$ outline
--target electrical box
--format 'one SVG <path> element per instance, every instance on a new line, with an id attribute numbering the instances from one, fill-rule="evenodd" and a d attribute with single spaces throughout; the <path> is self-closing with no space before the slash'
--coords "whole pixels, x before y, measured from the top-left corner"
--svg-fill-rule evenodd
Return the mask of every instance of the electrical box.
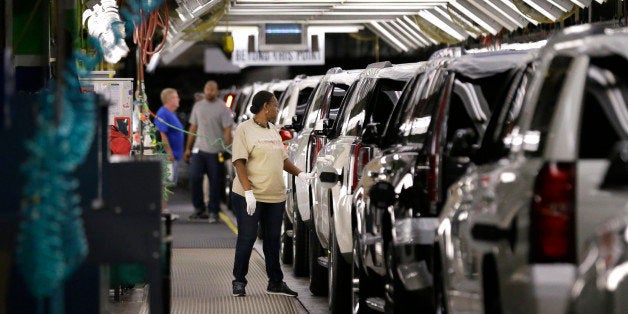
<path id="1" fill-rule="evenodd" d="M 133 127 L 132 125 L 133 121 L 133 78 L 88 77 L 89 78 L 80 78 L 81 88 L 83 93 L 96 93 L 107 99 L 110 103 L 108 110 L 108 124 L 116 126 L 120 132 L 124 134 L 127 138 L 131 138 Z"/>

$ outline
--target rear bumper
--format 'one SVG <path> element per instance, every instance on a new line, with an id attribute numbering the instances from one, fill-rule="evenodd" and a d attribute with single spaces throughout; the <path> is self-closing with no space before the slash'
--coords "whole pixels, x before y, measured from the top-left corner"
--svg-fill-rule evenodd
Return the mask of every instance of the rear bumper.
<path id="1" fill-rule="evenodd" d="M 565 313 L 567 308 L 570 290 L 575 280 L 576 270 L 576 266 L 572 264 L 535 264 L 530 267 L 530 271 L 533 288 L 533 293 L 537 306 L 537 313 Z"/>

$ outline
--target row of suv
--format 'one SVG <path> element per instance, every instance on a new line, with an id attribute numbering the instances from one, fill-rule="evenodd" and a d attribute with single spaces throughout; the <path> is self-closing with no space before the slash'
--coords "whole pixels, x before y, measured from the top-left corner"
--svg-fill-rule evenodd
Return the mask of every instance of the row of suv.
<path id="1" fill-rule="evenodd" d="M 427 70 L 417 74 L 407 87 L 392 115 L 386 131 L 381 137 L 371 139 L 382 149 L 382 154 L 365 165 L 362 178 L 357 187 L 354 199 L 353 261 L 354 265 L 354 307 L 372 307 L 393 312 L 435 311 L 433 256 L 434 235 L 447 187 L 464 173 L 476 156 L 493 144 L 492 133 L 503 120 L 499 120 L 501 112 L 517 106 L 517 91 L 531 62 L 533 53 L 526 51 L 501 51 L 466 55 L 454 58 L 438 58 L 430 61 Z"/>
<path id="2" fill-rule="evenodd" d="M 419 312 L 551 313 L 580 312 L 600 306 L 620 314 L 624 308 L 617 291 L 628 291 L 622 255 L 611 251 L 601 237 L 619 234 L 617 224 L 601 234 L 593 232 L 599 224 L 628 210 L 628 170 L 626 152 L 628 136 L 628 35 L 625 30 L 612 30 L 589 25 L 566 29 L 549 40 L 543 50 L 501 51 L 467 54 L 455 49 L 440 51 L 429 60 L 411 64 L 395 65 L 385 62 L 371 65 L 363 70 L 332 69 L 319 79 L 298 117 L 281 125 L 295 135 L 288 143 L 289 158 L 301 169 L 318 172 L 318 178 L 309 186 L 287 175 L 288 196 L 284 243 L 284 260 L 293 262 L 295 275 L 310 276 L 310 291 L 316 295 L 328 295 L 331 313 L 382 311 L 390 313 Z M 603 280 L 612 281 L 612 298 L 598 284 Z M 598 238 L 586 247 L 585 240 L 596 233 Z M 615 240 L 614 250 L 622 249 L 621 241 Z M 599 264 L 608 266 L 602 274 Z"/>
<path id="3" fill-rule="evenodd" d="M 450 188 L 448 198 L 440 216 L 435 244 L 439 254 L 436 261 L 442 275 L 442 294 L 444 303 L 450 312 L 525 313 L 563 313 L 572 301 L 571 312 L 587 312 L 624 313 L 628 307 L 616 297 L 628 291 L 625 270 L 591 282 L 590 269 L 612 269 L 612 264 L 619 265 L 616 251 L 596 261 L 598 247 L 585 253 L 585 242 L 602 222 L 617 216 L 625 216 L 628 204 L 628 158 L 625 154 L 628 137 L 628 34 L 626 29 L 614 30 L 588 26 L 567 29 L 550 40 L 540 54 L 537 67 L 532 76 L 520 112 L 510 132 L 501 133 L 499 137 L 511 148 L 495 156 L 499 161 L 479 164 L 471 169 Z M 584 286 L 589 290 L 596 285 L 608 298 L 600 299 L 599 295 L 583 293 Z M 580 279 L 575 268 L 580 264 Z"/>
<path id="4" fill-rule="evenodd" d="M 628 290 L 626 275 L 628 237 L 621 238 L 628 222 L 628 104 L 628 32 L 589 25 L 567 29 L 552 37 L 541 50 L 511 50 L 471 53 L 456 49 L 439 50 L 429 60 L 408 64 L 375 63 L 358 70 L 331 69 L 323 76 L 300 76 L 282 83 L 277 124 L 292 162 L 303 170 L 319 174 L 309 186 L 285 173 L 287 196 L 281 261 L 293 264 L 294 275 L 310 277 L 310 291 L 315 295 L 328 295 L 331 313 L 405 312 L 456 313 L 585 313 L 596 311 L 623 313 L 628 307 L 621 299 Z M 236 99 L 240 120 L 247 119 L 247 99 Z M 252 95 L 255 88 L 271 89 L 270 84 L 242 89 L 240 93 Z M 596 232 L 603 221 L 615 218 L 615 222 Z"/>

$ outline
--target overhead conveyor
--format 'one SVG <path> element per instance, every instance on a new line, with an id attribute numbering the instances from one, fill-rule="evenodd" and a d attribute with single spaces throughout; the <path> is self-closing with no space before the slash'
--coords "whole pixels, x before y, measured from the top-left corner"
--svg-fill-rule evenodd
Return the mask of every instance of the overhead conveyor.
<path id="1" fill-rule="evenodd" d="M 505 30 L 509 32 L 532 25 L 558 22 L 570 16 L 579 8 L 591 6 L 592 0 L 401 0 L 384 2 L 372 0 L 175 0 L 180 6 L 175 10 L 179 15 L 173 17 L 169 37 L 169 46 L 163 54 L 164 59 L 172 60 L 194 44 L 179 42 L 189 40 L 183 36 L 200 23 L 207 23 L 209 19 L 214 19 L 215 23 L 207 29 L 210 34 L 220 26 L 225 33 L 241 27 L 256 27 L 265 23 L 298 23 L 309 26 L 330 26 L 349 25 L 368 29 L 398 52 L 406 52 L 440 43 L 455 44 L 473 38 L 489 35 L 496 35 Z M 601 4 L 606 0 L 594 0 Z"/>

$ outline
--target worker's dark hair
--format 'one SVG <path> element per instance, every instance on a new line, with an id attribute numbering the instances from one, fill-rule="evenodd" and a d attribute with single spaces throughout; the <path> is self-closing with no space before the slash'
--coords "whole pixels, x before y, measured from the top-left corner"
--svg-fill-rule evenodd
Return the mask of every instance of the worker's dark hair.
<path id="1" fill-rule="evenodd" d="M 253 114 L 257 114 L 262 108 L 265 103 L 270 101 L 274 95 L 273 93 L 263 90 L 255 94 L 252 101 L 251 111 Z"/>

